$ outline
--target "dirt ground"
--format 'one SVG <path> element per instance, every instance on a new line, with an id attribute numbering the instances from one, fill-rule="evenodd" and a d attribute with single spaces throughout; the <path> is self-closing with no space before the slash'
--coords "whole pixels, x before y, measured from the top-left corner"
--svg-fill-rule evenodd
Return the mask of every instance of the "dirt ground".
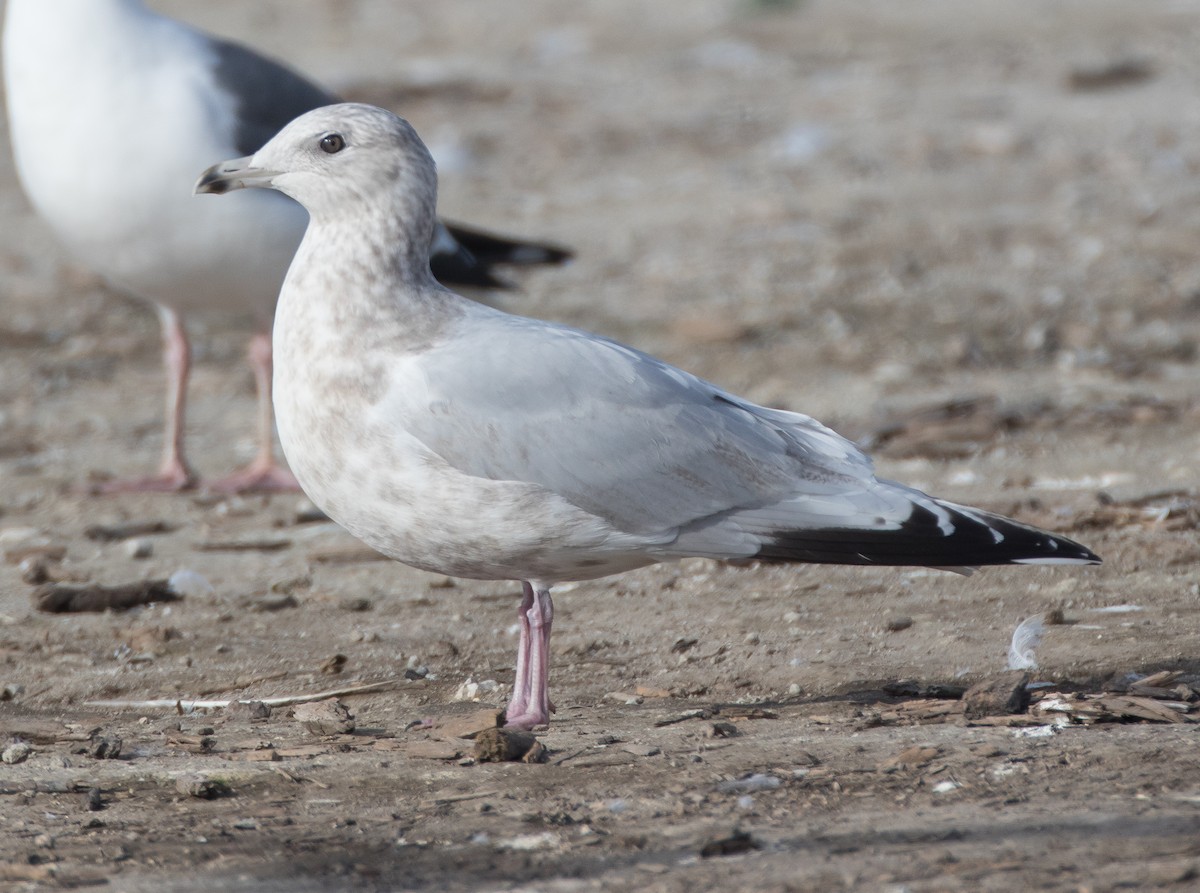
<path id="1" fill-rule="evenodd" d="M 71 266 L 21 196 L 7 151 L 0 161 L 0 744 L 16 762 L 0 764 L 0 886 L 15 889 L 334 891 L 339 890 L 1027 890 L 1200 889 L 1200 766 L 1193 684 L 1200 686 L 1197 345 L 1200 340 L 1200 16 L 1190 3 L 1139 0 L 1022 2 L 707 0 L 401 4 L 370 0 L 161 1 L 152 5 L 275 53 L 349 96 L 388 105 L 410 118 L 440 158 L 446 216 L 571 244 L 579 257 L 566 268 L 521 274 L 519 291 L 489 297 L 505 308 L 612 334 L 759 401 L 813 414 L 870 446 L 882 475 L 1062 531 L 1105 557 L 1099 569 L 990 569 L 970 578 L 928 571 L 723 566 L 698 560 L 557 589 L 552 686 L 558 708 L 544 764 L 474 762 L 471 744 L 411 725 L 478 709 L 455 697 L 466 680 L 511 682 L 517 584 L 449 581 L 372 558 L 293 496 L 79 496 L 89 476 L 142 473 L 158 458 L 161 387 L 154 316 Z M 252 394 L 242 320 L 198 318 L 190 452 L 204 473 L 219 474 L 252 455 Z M 26 559 L 53 559 L 50 574 L 115 585 L 196 570 L 213 589 L 126 613 L 50 614 L 35 610 Z M 1034 713 L 968 722 L 955 691 L 1004 670 L 1011 632 L 1025 617 L 1061 610 L 1036 653 Z M 340 699 L 357 717 L 354 733 L 320 737 L 279 707 L 264 721 L 238 709 L 186 710 L 191 701 L 301 696 L 378 684 Z M 92 527 L 162 522 L 162 532 L 105 540 Z"/>

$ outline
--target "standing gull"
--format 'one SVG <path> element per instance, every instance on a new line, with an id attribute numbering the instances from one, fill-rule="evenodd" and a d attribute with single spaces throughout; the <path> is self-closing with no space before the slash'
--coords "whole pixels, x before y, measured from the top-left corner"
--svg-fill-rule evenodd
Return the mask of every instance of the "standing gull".
<path id="1" fill-rule="evenodd" d="M 259 392 L 258 455 L 248 468 L 212 485 L 222 490 L 267 489 L 294 486 L 294 478 L 276 464 L 272 446 L 270 318 L 281 282 L 307 223 L 305 211 L 282 195 L 246 195 L 234 204 L 192 202 L 189 188 L 197 171 L 215 158 L 253 152 L 296 115 L 340 100 L 292 71 L 241 46 L 215 38 L 147 10 L 140 0 L 8 0 L 3 43 L 9 121 L 18 177 L 34 206 L 76 258 L 121 288 L 156 305 L 161 320 L 168 384 L 163 459 L 158 474 L 141 480 L 112 482 L 106 489 L 176 490 L 197 482 L 184 453 L 184 413 L 191 353 L 181 316 L 203 310 L 258 319 L 249 354 Z M 496 263 L 533 264 L 561 262 L 570 254 L 554 246 L 516 242 L 452 224 L 437 223 L 432 237 L 434 275 L 446 283 L 502 287 L 491 268 Z"/>
<path id="2" fill-rule="evenodd" d="M 300 483 L 316 504 L 356 536 L 395 559 L 428 571 L 471 578 L 521 580 L 520 639 L 508 724 L 527 729 L 550 721 L 547 677 L 554 583 L 594 578 L 683 557 L 966 569 L 989 564 L 1095 564 L 1098 556 L 1070 540 L 973 508 L 958 506 L 874 476 L 870 460 L 853 444 L 807 416 L 758 406 L 630 347 L 579 330 L 507 314 L 463 298 L 441 287 L 430 273 L 428 248 L 436 204 L 435 164 L 414 130 L 405 120 L 371 106 L 348 104 L 312 111 L 292 122 L 253 156 L 216 165 L 202 175 L 196 191 L 218 193 L 254 186 L 281 190 L 307 207 L 311 222 L 284 283 L 275 319 L 275 402 L 281 445 Z"/>

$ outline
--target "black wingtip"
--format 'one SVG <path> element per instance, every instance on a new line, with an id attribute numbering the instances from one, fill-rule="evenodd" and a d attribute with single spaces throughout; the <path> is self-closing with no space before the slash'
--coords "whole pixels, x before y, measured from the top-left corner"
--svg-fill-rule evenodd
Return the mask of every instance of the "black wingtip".
<path id="1" fill-rule="evenodd" d="M 1100 565 L 1101 558 L 1086 547 L 1070 539 L 981 510 L 929 500 L 939 511 L 914 502 L 912 515 L 896 529 L 839 529 L 781 531 L 755 556 L 762 560 L 859 565 L 936 567 L 974 567 L 994 565 Z"/>
<path id="2" fill-rule="evenodd" d="M 518 266 L 555 265 L 571 260 L 575 253 L 568 248 L 554 243 L 525 240 L 501 235 L 451 222 L 442 221 L 453 238 L 482 265 L 505 264 Z"/>

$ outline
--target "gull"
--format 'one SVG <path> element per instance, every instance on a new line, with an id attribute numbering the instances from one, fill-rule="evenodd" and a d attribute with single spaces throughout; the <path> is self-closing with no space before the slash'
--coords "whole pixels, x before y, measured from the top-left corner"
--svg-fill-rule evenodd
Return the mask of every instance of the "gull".
<path id="1" fill-rule="evenodd" d="M 307 207 L 311 222 L 284 282 L 274 322 L 276 414 L 282 448 L 303 489 L 332 519 L 387 556 L 426 571 L 471 578 L 521 581 L 520 636 L 508 725 L 529 729 L 549 722 L 548 663 L 553 611 L 550 587 L 687 557 L 739 560 L 970 569 L 991 564 L 1095 564 L 1099 558 L 1080 544 L 982 510 L 950 503 L 874 475 L 870 459 L 852 443 L 808 416 L 756 405 L 640 351 L 585 331 L 509 314 L 453 294 L 431 276 L 428 245 L 435 218 L 437 180 L 433 160 L 411 125 L 389 112 L 358 103 L 310 111 L 292 122 L 254 155 L 214 165 L 199 178 L 196 192 L 223 193 L 250 187 L 280 190 Z"/>
<path id="2" fill-rule="evenodd" d="M 18 177 L 32 204 L 74 258 L 122 290 L 153 303 L 161 320 L 167 388 L 163 458 L 156 475 L 133 481 L 112 481 L 101 490 L 179 490 L 198 481 L 184 451 L 185 399 L 191 354 L 182 316 L 202 310 L 257 322 L 249 353 L 258 391 L 257 456 L 247 468 L 210 486 L 218 490 L 295 488 L 294 478 L 274 460 L 270 389 L 270 318 L 285 272 L 308 222 L 303 208 L 280 194 L 257 194 L 226 204 L 193 202 L 190 189 L 197 171 L 216 158 L 253 152 L 296 115 L 340 100 L 289 69 L 242 46 L 215 38 L 147 9 L 137 0 L 9 0 L 4 25 L 4 68 L 10 129 Z M 438 223 L 433 230 L 433 271 L 440 280 L 463 285 L 504 286 L 490 268 L 497 263 L 534 264 L 562 262 L 570 253 L 554 246 L 514 241 L 462 226 Z"/>

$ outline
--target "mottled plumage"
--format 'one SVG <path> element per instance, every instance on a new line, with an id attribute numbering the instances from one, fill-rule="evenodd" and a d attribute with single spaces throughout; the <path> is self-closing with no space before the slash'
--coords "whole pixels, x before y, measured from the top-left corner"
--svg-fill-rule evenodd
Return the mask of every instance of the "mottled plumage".
<path id="1" fill-rule="evenodd" d="M 436 184 L 431 158 L 410 125 L 387 112 L 363 105 L 339 105 L 306 114 L 287 126 L 254 156 L 214 167 L 200 180 L 199 191 L 221 192 L 246 186 L 271 187 L 293 196 L 310 211 L 311 224 L 286 280 L 276 316 L 276 405 L 283 448 L 302 486 L 336 521 L 381 551 L 410 565 L 455 576 L 523 580 L 522 637 L 510 723 L 529 726 L 549 720 L 546 688 L 552 583 L 596 577 L 679 557 L 951 567 L 1014 563 L 1091 564 L 1098 558 L 1075 542 L 984 512 L 943 502 L 905 486 L 875 478 L 870 460 L 851 443 L 807 416 L 760 407 L 637 350 L 576 329 L 506 314 L 458 296 L 437 285 L 428 269 L 428 235 L 433 225 Z"/>

